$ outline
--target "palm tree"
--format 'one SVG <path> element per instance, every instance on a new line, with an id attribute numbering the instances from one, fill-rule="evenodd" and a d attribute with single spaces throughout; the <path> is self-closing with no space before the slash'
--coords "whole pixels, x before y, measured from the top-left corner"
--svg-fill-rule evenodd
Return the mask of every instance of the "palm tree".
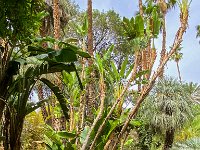
<path id="1" fill-rule="evenodd" d="M 150 125 L 155 129 L 157 133 L 163 133 L 160 135 L 164 134 L 164 139 L 163 150 L 168 150 L 173 147 L 171 146 L 173 145 L 175 132 L 182 127 L 185 122 L 187 122 L 192 115 L 191 103 L 191 99 L 190 95 L 186 92 L 181 84 L 175 80 L 171 78 L 164 78 L 160 80 L 159 80 L 152 92 L 145 103 L 143 108 L 144 112 L 143 113 L 144 119 L 147 119 Z"/>
<path id="2" fill-rule="evenodd" d="M 180 48 L 177 48 L 176 52 L 172 55 L 172 59 L 176 62 L 176 65 L 178 73 L 179 81 L 182 82 L 180 70 L 179 66 L 179 62 L 182 58 L 183 54 L 180 52 L 182 48 L 183 47 L 178 47 Z"/>

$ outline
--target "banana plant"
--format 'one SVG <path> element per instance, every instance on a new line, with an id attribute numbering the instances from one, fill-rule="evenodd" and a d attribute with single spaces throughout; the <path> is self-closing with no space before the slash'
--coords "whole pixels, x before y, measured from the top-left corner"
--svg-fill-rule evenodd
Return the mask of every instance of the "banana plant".
<path id="1" fill-rule="evenodd" d="M 112 90 L 114 90 L 113 98 L 116 99 L 118 98 L 123 90 L 125 81 L 128 79 L 131 72 L 133 68 L 133 65 L 129 65 L 128 58 L 125 58 L 125 59 L 120 67 L 121 68 L 118 72 L 118 70 L 113 60 L 110 62 L 110 66 L 105 66 L 106 73 L 105 77 L 109 84 L 110 82 L 109 86 L 112 86 Z M 117 111 L 116 111 L 118 115 L 120 115 L 122 111 L 122 106 L 124 102 L 124 99 L 123 99 L 118 106 Z"/>
<path id="2" fill-rule="evenodd" d="M 11 81 L 8 89 L 6 93 L 8 101 L 5 101 L 7 107 L 5 112 L 5 116 L 6 120 L 4 126 L 4 134 L 6 138 L 7 136 L 5 143 L 5 147 L 10 148 L 16 150 L 20 149 L 20 138 L 23 127 L 23 123 L 26 115 L 27 115 L 38 108 L 42 106 L 42 104 L 48 101 L 48 99 L 43 100 L 36 103 L 29 103 L 29 98 L 34 87 L 37 82 L 42 82 L 48 86 L 54 93 L 57 98 L 66 119 L 69 120 L 69 109 L 67 105 L 69 104 L 59 88 L 41 75 L 52 73 L 60 72 L 64 71 L 69 72 L 75 72 L 79 82 L 81 90 L 82 89 L 82 85 L 75 66 L 74 62 L 77 61 L 77 55 L 88 58 L 91 57 L 86 53 L 81 51 L 76 47 L 67 43 L 60 43 L 64 45 L 62 49 L 57 51 L 53 49 L 48 48 L 44 49 L 40 47 L 28 47 L 29 57 L 33 56 L 39 59 L 42 63 L 35 65 L 28 65 L 26 61 L 25 63 L 20 60 L 15 60 L 14 62 L 16 70 L 10 70 L 11 74 L 16 74 L 16 77 Z M 21 66 L 23 66 L 23 64 L 27 64 L 26 71 L 23 73 L 16 73 L 16 71 L 19 71 Z"/>

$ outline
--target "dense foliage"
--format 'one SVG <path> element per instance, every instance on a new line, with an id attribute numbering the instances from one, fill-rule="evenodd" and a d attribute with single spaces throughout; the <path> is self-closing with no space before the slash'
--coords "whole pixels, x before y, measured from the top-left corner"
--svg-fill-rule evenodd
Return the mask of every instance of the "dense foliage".
<path id="1" fill-rule="evenodd" d="M 188 0 L 156 0 L 138 1 L 139 11 L 131 18 L 122 17 L 113 10 L 102 12 L 92 9 L 92 0 L 88 0 L 88 11 L 79 11 L 78 5 L 68 0 L 0 0 L 0 85 L 0 129 L 0 139 L 3 148 L 12 150 L 27 149 L 47 149 L 52 150 L 79 149 L 83 150 L 137 149 L 147 150 L 161 149 L 165 150 L 174 149 L 199 149 L 199 117 L 199 104 L 200 90 L 197 84 L 183 82 L 179 68 L 179 61 L 182 56 L 181 45 L 183 41 L 183 36 L 187 29 L 190 3 Z M 166 40 L 167 27 L 165 22 L 167 13 L 175 6 L 180 10 L 179 27 L 174 36 L 174 41 L 170 48 L 166 48 Z M 179 81 L 173 78 L 164 76 L 165 66 L 169 60 L 174 60 L 177 65 Z M 162 42 L 161 50 L 157 49 L 155 42 L 159 37 Z"/>

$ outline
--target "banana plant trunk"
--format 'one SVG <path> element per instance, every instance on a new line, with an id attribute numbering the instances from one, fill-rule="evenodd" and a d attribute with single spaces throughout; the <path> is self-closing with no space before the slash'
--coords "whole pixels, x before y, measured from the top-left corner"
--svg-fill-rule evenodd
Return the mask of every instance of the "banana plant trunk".
<path id="1" fill-rule="evenodd" d="M 165 140 L 163 148 L 163 150 L 170 150 L 172 147 L 174 139 L 174 134 L 175 130 L 173 129 L 169 129 L 168 131 L 167 129 L 165 136 Z"/>
<path id="2" fill-rule="evenodd" d="M 8 133 L 4 136 L 7 136 L 5 141 L 4 148 L 4 149 L 8 150 L 6 149 L 13 150 L 20 150 L 21 148 L 21 140 L 20 138 L 22 133 L 24 120 L 25 116 L 18 117 L 20 116 L 15 115 L 13 111 L 9 112 L 8 111 L 10 110 L 7 110 L 6 113 L 5 118 L 6 116 L 6 120 L 5 124 L 4 129 L 6 132 L 4 133 Z"/>

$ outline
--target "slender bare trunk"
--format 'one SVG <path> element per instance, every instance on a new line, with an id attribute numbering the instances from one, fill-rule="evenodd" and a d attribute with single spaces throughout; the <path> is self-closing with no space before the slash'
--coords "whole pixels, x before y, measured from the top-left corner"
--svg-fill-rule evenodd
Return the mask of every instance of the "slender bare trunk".
<path id="1" fill-rule="evenodd" d="M 177 69 L 179 78 L 180 84 L 182 82 L 180 70 L 179 65 L 179 61 L 176 61 Z"/>

